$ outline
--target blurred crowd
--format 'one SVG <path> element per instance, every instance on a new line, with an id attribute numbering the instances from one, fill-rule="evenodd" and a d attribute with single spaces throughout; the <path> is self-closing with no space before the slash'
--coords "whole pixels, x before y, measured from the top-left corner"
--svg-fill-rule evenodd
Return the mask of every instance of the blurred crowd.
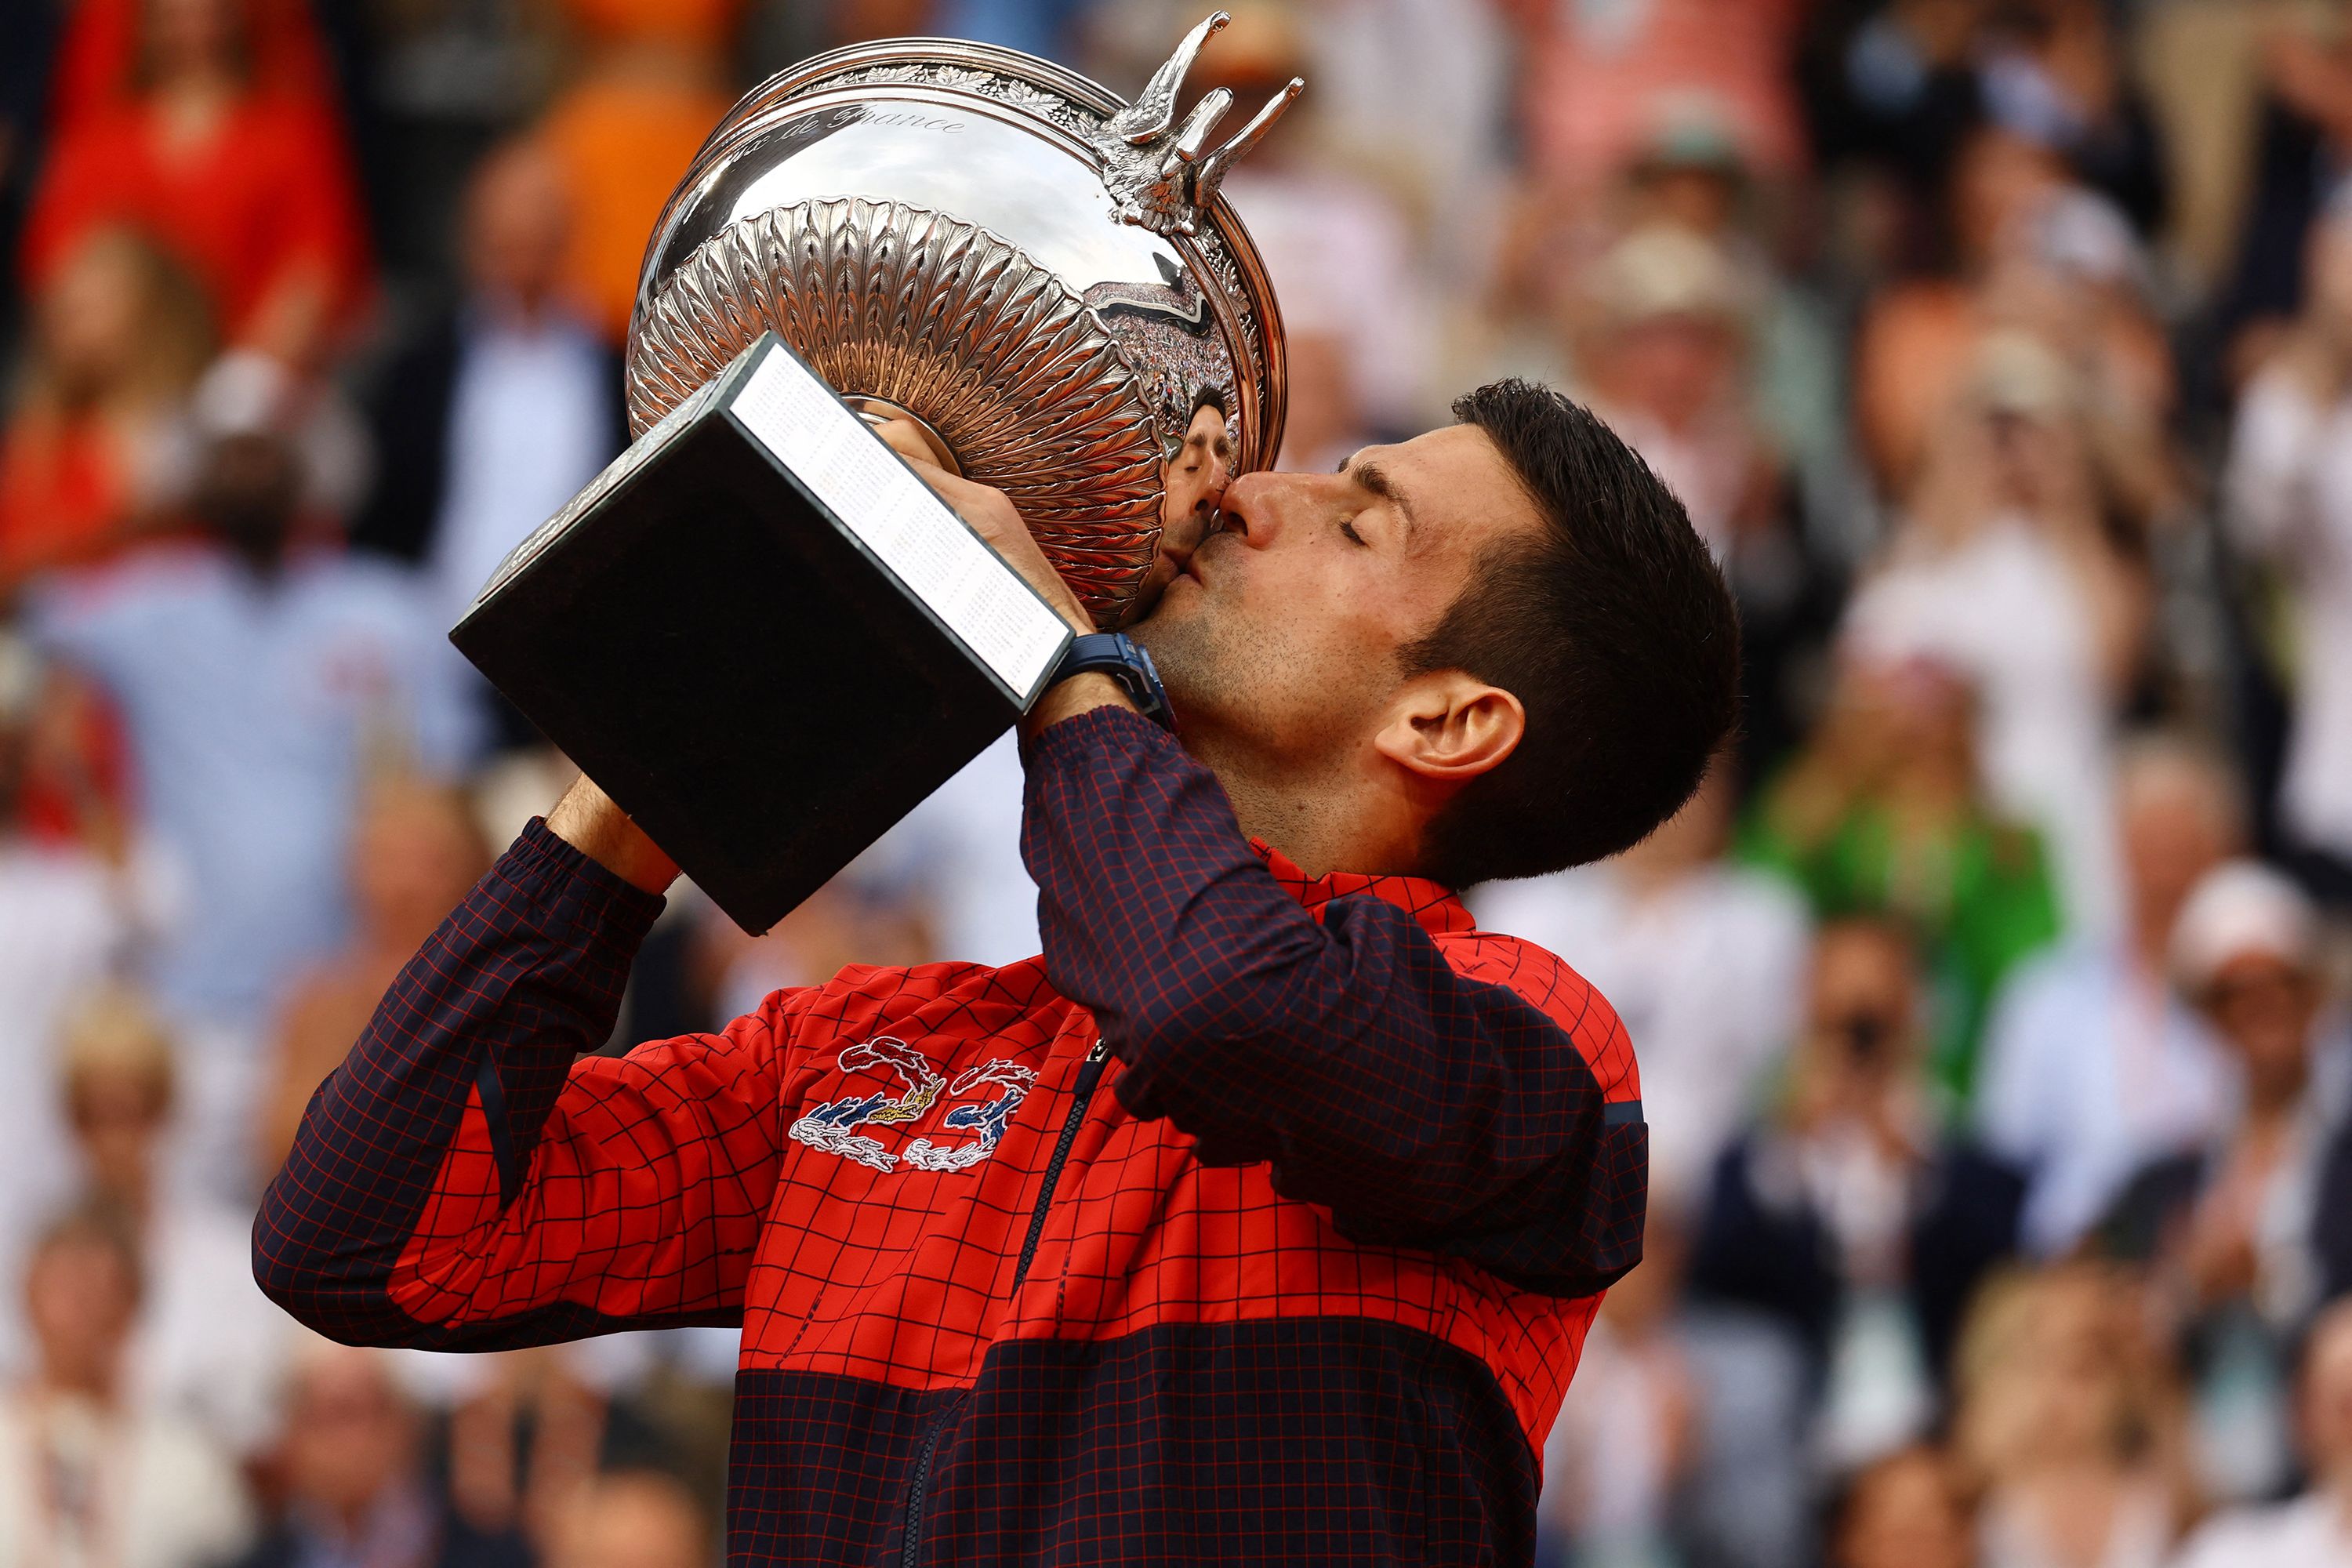
<path id="1" fill-rule="evenodd" d="M 2352 5 L 2338 0 L 1238 0 L 1192 84 L 1259 94 L 1297 72 L 1310 92 L 1226 190 L 1267 258 L 1289 332 L 1288 467 L 1441 423 L 1454 394 L 1505 373 L 1543 376 L 1593 405 L 1676 489 L 1729 574 L 1746 625 L 1745 722 L 1696 801 L 1611 863 L 1472 894 L 1482 921 L 1553 948 L 1615 1002 L 1641 1055 L 1654 1156 L 1646 1261 L 1608 1297 L 1546 1456 L 1541 1556 L 1590 1568 L 2297 1568 L 2352 1556 Z M 700 139 L 740 90 L 821 48 L 929 32 L 1027 47 L 1131 90 L 1205 0 L 15 0 L 0 29 L 0 1562 L 79 1568 L 698 1568 L 717 1550 L 732 1336 L 700 1330 L 479 1358 L 353 1351 L 306 1337 L 257 1295 L 246 1258 L 252 1204 L 306 1105 L 401 963 L 568 770 L 444 641 L 489 570 L 623 447 L 618 359 L 647 227 Z M 748 939 L 686 889 L 645 949 L 614 1046 L 713 1024 L 847 962 L 1003 961 L 1034 951 L 1034 894 L 1017 861 L 1018 761 L 999 747 L 767 938 Z"/>

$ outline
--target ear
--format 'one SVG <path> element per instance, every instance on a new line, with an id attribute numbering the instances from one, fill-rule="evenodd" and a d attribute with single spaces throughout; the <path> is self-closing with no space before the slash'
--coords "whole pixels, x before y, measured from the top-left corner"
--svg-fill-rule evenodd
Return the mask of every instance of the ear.
<path id="1" fill-rule="evenodd" d="M 1526 731 L 1525 711 L 1517 696 L 1459 669 L 1432 671 L 1404 683 L 1391 705 L 1386 721 L 1374 736 L 1373 745 L 1381 754 L 1428 783 L 1459 786 L 1499 765 L 1516 748 Z"/>

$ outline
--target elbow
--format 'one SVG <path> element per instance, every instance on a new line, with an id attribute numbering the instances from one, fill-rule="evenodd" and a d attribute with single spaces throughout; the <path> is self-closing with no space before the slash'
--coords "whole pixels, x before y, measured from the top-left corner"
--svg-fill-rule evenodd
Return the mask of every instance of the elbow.
<path id="1" fill-rule="evenodd" d="M 394 1306 L 388 1291 L 389 1275 L 331 1246 L 326 1237 L 289 1215 L 274 1193 L 266 1197 L 250 1241 L 253 1280 L 264 1296 L 296 1321 L 324 1337 L 350 1345 L 400 1347 L 415 1342 L 416 1326 Z"/>
<path id="2" fill-rule="evenodd" d="M 267 1202 L 257 1218 L 251 1240 L 251 1264 L 255 1283 L 266 1298 L 303 1326 L 332 1337 L 328 1268 L 320 1250 L 299 1227 L 288 1227 L 276 1204 Z"/>

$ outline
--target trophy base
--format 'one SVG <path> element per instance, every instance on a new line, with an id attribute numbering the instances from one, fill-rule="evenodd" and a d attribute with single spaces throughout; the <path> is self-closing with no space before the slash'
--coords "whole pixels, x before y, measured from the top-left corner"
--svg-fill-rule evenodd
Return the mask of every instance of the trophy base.
<path id="1" fill-rule="evenodd" d="M 645 437 L 502 567 L 451 640 L 747 931 L 763 932 L 1005 731 L 1029 705 L 1067 636 L 1057 617 L 772 336 Z M 937 578 L 940 559 L 951 558 L 961 576 Z"/>

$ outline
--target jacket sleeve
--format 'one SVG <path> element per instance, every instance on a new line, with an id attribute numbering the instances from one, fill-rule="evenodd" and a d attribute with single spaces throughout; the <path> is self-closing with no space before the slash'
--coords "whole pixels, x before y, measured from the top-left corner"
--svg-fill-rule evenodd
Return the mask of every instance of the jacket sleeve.
<path id="1" fill-rule="evenodd" d="M 479 1349 L 551 1342 L 623 1328 L 740 1321 L 743 1280 L 775 1177 L 781 1132 L 777 1065 L 794 994 L 781 994 L 721 1033 L 649 1043 L 619 1058 L 576 1056 L 600 1047 L 612 1031 L 631 961 L 663 902 L 613 876 L 535 822 L 401 972 L 354 1049 L 311 1099 L 286 1163 L 268 1185 L 255 1226 L 255 1273 L 263 1290 L 303 1323 L 345 1342 Z"/>
<path id="2" fill-rule="evenodd" d="M 1091 1009 L 1122 1068 L 1116 1093 L 1134 1115 L 1171 1120 L 1210 1165 L 1270 1162 L 1282 1194 L 1327 1206 L 1341 1234 L 1360 1244 L 1412 1247 L 1461 1257 L 1518 1286 L 1567 1297 L 1597 1292 L 1640 1259 L 1647 1140 L 1621 1028 L 1598 1006 L 1572 1031 L 1507 985 L 1464 977 L 1409 912 L 1377 898 L 1336 899 L 1316 917 L 1287 894 L 1244 837 L 1222 786 L 1171 737 L 1132 712 L 1112 709 L 1087 713 L 1047 729 L 1030 748 L 1024 849 L 1037 883 L 1046 971 L 1058 990 Z M 1616 1065 L 1598 1071 L 1585 1053 L 1606 1045 Z"/>

